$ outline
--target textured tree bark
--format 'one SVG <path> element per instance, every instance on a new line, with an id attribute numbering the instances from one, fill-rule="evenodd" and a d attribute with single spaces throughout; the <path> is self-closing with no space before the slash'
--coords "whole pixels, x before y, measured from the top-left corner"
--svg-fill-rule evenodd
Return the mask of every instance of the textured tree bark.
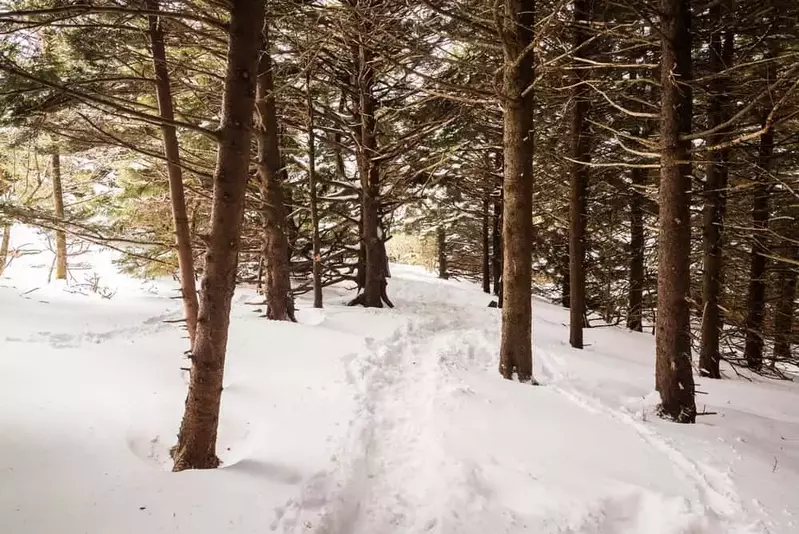
<path id="1" fill-rule="evenodd" d="M 264 11 L 264 0 L 232 0 L 227 61 L 217 162 L 214 177 L 214 190 L 211 218 L 211 229 L 206 252 L 206 267 L 203 278 L 197 329 L 193 352 L 190 384 L 177 445 L 173 452 L 175 470 L 216 468 L 219 462 L 215 451 L 231 303 L 234 290 L 250 152 L 256 79 Z"/>
<path id="2" fill-rule="evenodd" d="M 763 331 L 765 312 L 767 256 L 769 249 L 767 234 L 770 214 L 770 174 L 773 168 L 774 140 L 774 131 L 770 129 L 761 135 L 758 156 L 752 212 L 753 232 L 750 259 L 750 271 L 747 302 L 746 335 L 744 353 L 744 358 L 750 368 L 758 370 L 762 367 L 764 342 Z"/>
<path id="3" fill-rule="evenodd" d="M 723 257 L 722 253 L 724 220 L 726 209 L 726 193 L 728 173 L 727 163 L 730 151 L 725 149 L 710 153 L 706 171 L 703 218 L 703 302 L 700 357 L 699 368 L 700 375 L 711 378 L 721 378 L 719 345 L 721 330 L 723 325 L 719 306 L 720 302 L 723 277 Z M 717 26 L 717 30 L 712 33 L 710 41 L 710 72 L 718 75 L 710 83 L 708 99 L 708 128 L 714 128 L 726 122 L 727 116 L 725 102 L 727 98 L 728 78 L 719 74 L 729 67 L 732 60 L 733 37 L 729 29 L 723 39 L 722 32 L 725 11 L 729 6 L 716 3 L 710 9 L 710 16 Z M 707 141 L 713 145 L 721 140 L 713 136 Z"/>
<path id="4" fill-rule="evenodd" d="M 311 216 L 312 236 L 313 270 L 312 269 L 313 282 L 314 308 L 323 308 L 321 245 L 319 230 L 319 216 L 316 177 L 316 160 L 315 133 L 314 129 L 315 117 L 311 89 L 311 78 L 310 71 L 306 71 L 306 81 L 308 124 L 307 132 L 308 138 L 308 150 L 309 164 L 308 168 L 309 190 L 309 200 Z"/>
<path id="5" fill-rule="evenodd" d="M 8 263 L 8 254 L 10 242 L 11 225 L 7 223 L 2 226 L 3 233 L 2 234 L 2 238 L 0 241 L 0 275 L 2 275 Z"/>
<path id="6" fill-rule="evenodd" d="M 696 412 L 691 358 L 689 293 L 690 289 L 690 183 L 691 168 L 688 142 L 680 140 L 680 136 L 690 132 L 692 116 L 692 93 L 689 84 L 691 77 L 691 17 L 689 0 L 660 0 L 660 12 L 662 47 L 661 74 L 662 97 L 661 108 L 661 170 L 659 191 L 658 296 L 656 347 L 656 386 L 661 398 L 660 410 L 663 415 L 681 423 L 695 423 Z"/>
<path id="7" fill-rule="evenodd" d="M 590 18 L 590 0 L 573 0 L 573 41 L 575 61 L 571 137 L 572 160 L 570 178 L 569 276 L 570 344 L 573 348 L 583 349 L 583 326 L 585 314 L 585 262 L 584 237 L 587 220 L 587 184 L 589 177 L 589 167 L 576 161 L 588 162 L 591 158 L 590 135 L 588 124 L 585 118 L 590 105 L 587 88 L 583 83 L 585 76 L 584 64 L 576 59 L 588 57 L 583 44 L 588 40 L 588 26 Z"/>
<path id="8" fill-rule="evenodd" d="M 191 234 L 186 207 L 179 144 L 175 127 L 168 124 L 161 124 L 164 152 L 167 162 L 167 168 L 173 223 L 175 231 L 178 263 L 181 283 L 182 300 L 190 343 L 193 343 L 196 331 L 199 305 L 196 288 Z M 169 121 L 174 121 L 173 100 L 167 63 L 162 19 L 155 15 L 148 15 L 149 37 L 156 83 L 156 91 L 160 116 Z M 158 0 L 146 0 L 146 8 L 152 12 L 160 9 Z"/>
<path id="9" fill-rule="evenodd" d="M 645 183 L 646 169 L 640 168 L 632 168 L 631 173 L 632 187 L 630 193 L 630 244 L 629 283 L 627 328 L 641 333 L 643 324 L 643 294 L 645 281 L 644 256 L 645 239 L 643 213 L 643 194 L 640 189 Z"/>
<path id="10" fill-rule="evenodd" d="M 483 290 L 486 294 L 490 294 L 491 290 L 491 278 L 490 245 L 489 222 L 490 215 L 489 211 L 490 201 L 489 193 L 487 190 L 483 199 L 482 210 L 482 286 Z"/>
<path id="11" fill-rule="evenodd" d="M 448 279 L 449 277 L 447 262 L 446 232 L 443 226 L 439 226 L 437 230 L 437 245 L 439 272 L 439 279 Z"/>
<path id="12" fill-rule="evenodd" d="M 289 242 L 287 232 L 285 203 L 282 186 L 285 181 L 285 171 L 280 154 L 278 118 L 274 92 L 274 82 L 271 57 L 269 47 L 268 23 L 264 23 L 258 71 L 255 106 L 257 117 L 255 130 L 258 150 L 257 169 L 262 203 L 261 214 L 263 225 L 263 241 L 262 252 L 266 266 L 266 286 L 267 317 L 272 320 L 295 321 L 293 301 L 291 291 Z"/>
<path id="13" fill-rule="evenodd" d="M 503 198 L 503 269 L 502 280 L 504 295 L 502 319 L 499 372 L 504 377 L 511 380 L 515 374 L 521 382 L 532 381 L 532 263 L 531 259 L 532 223 L 532 192 L 533 188 L 532 161 L 534 141 L 533 136 L 533 94 L 531 86 L 534 76 L 534 59 L 531 44 L 534 38 L 535 0 L 505 0 L 505 16 L 502 30 L 504 39 L 503 114 L 504 125 L 503 134 L 504 161 Z"/>
<path id="14" fill-rule="evenodd" d="M 52 196 L 54 205 L 54 214 L 57 220 L 63 221 L 65 216 L 63 196 L 62 180 L 60 162 L 60 156 L 57 147 L 51 155 L 52 173 L 52 182 L 53 192 Z M 55 280 L 66 280 L 68 267 L 66 237 L 66 233 L 62 230 L 55 230 L 56 243 Z"/>

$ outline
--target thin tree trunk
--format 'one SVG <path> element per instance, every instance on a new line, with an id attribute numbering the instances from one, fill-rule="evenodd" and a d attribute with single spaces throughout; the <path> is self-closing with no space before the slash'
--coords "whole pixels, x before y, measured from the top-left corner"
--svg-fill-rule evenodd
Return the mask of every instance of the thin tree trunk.
<path id="1" fill-rule="evenodd" d="M 643 324 L 643 294 L 645 281 L 644 256 L 645 241 L 643 211 L 643 194 L 640 189 L 645 183 L 646 169 L 640 168 L 632 168 L 631 173 L 632 186 L 630 192 L 630 246 L 629 283 L 627 328 L 641 333 Z"/>
<path id="2" fill-rule="evenodd" d="M 185 200 L 179 145 L 175 127 L 168 124 L 161 124 L 164 152 L 167 162 L 167 171 L 170 193 L 172 214 L 176 240 L 178 264 L 180 273 L 182 300 L 190 343 L 192 345 L 196 333 L 199 304 L 196 290 L 192 242 Z M 173 100 L 167 63 L 162 19 L 156 15 L 148 15 L 149 36 L 156 82 L 156 90 L 160 116 L 168 121 L 174 121 Z M 160 9 L 159 0 L 146 0 L 147 9 L 154 12 Z"/>
<path id="3" fill-rule="evenodd" d="M 257 118 L 255 130 L 258 148 L 257 166 L 262 203 L 261 214 L 264 228 L 263 235 L 263 254 L 266 265 L 266 287 L 267 317 L 272 320 L 295 321 L 291 291 L 289 242 L 288 238 L 285 206 L 282 185 L 285 181 L 285 172 L 280 153 L 277 111 L 274 93 L 274 81 L 267 23 L 264 23 L 257 79 L 255 108 L 257 113 Z"/>
<path id="4" fill-rule="evenodd" d="M 770 174 L 773 168 L 774 134 L 771 128 L 760 136 L 760 142 L 757 165 L 752 213 L 753 228 L 748 295 L 744 357 L 749 367 L 756 370 L 762 368 L 764 343 L 763 332 L 765 313 L 767 257 L 769 250 L 767 235 L 770 213 Z"/>
<path id="5" fill-rule="evenodd" d="M 2 241 L 0 241 L 0 276 L 2 275 L 8 263 L 8 255 L 10 239 L 11 229 L 11 225 L 7 222 L 3 227 Z"/>
<path id="6" fill-rule="evenodd" d="M 723 271 L 723 256 L 722 252 L 724 220 L 726 209 L 726 193 L 728 173 L 727 163 L 729 151 L 725 149 L 710 153 L 706 171 L 705 200 L 703 215 L 703 298 L 701 344 L 699 367 L 700 375 L 716 379 L 721 378 L 719 345 L 722 326 L 720 307 Z M 724 71 L 731 63 L 733 38 L 729 29 L 723 40 L 721 27 L 724 21 L 724 13 L 728 6 L 717 3 L 710 9 L 710 18 L 719 28 L 711 34 L 710 47 L 710 72 L 718 76 L 709 83 L 708 128 L 714 128 L 726 122 L 727 116 L 724 103 L 727 98 L 728 78 L 717 75 Z M 708 141 L 714 144 L 721 140 L 712 138 Z"/>
<path id="7" fill-rule="evenodd" d="M 587 219 L 587 184 L 589 177 L 589 168 L 578 161 L 590 161 L 591 154 L 588 124 L 585 119 L 589 106 L 587 87 L 583 83 L 586 73 L 584 66 L 578 59 L 588 57 L 583 45 L 588 38 L 587 31 L 590 18 L 590 7 L 589 0 L 573 0 L 573 41 L 575 60 L 572 120 L 571 131 L 571 149 L 573 161 L 570 176 L 570 207 L 569 274 L 570 292 L 569 304 L 570 314 L 570 345 L 574 348 L 583 349 L 583 326 L 585 314 L 585 265 L 584 236 Z"/>
<path id="8" fill-rule="evenodd" d="M 569 249 L 570 245 L 568 243 L 564 246 L 559 248 L 563 251 L 560 255 L 558 263 L 558 268 L 560 272 L 561 286 L 561 305 L 565 308 L 570 308 L 571 302 L 571 284 L 570 261 Z M 566 237 L 564 235 L 562 240 L 566 241 Z"/>
<path id="9" fill-rule="evenodd" d="M 502 245 L 502 200 L 501 196 L 494 201 L 493 209 L 492 252 L 493 294 L 498 297 L 498 307 L 501 308 L 503 303 L 502 280 L 502 260 L 503 256 Z"/>
<path id="10" fill-rule="evenodd" d="M 515 374 L 521 382 L 532 381 L 532 261 L 531 257 L 533 177 L 532 173 L 533 139 L 533 92 L 531 86 L 534 76 L 534 59 L 531 44 L 534 38 L 535 0 L 505 0 L 504 39 L 503 120 L 504 175 L 503 184 L 503 269 L 502 280 L 504 295 L 502 321 L 499 372 L 504 377 L 511 380 Z"/>
<path id="11" fill-rule="evenodd" d="M 662 46 L 661 75 L 662 96 L 661 109 L 661 170 L 659 192 L 659 232 L 658 297 L 656 351 L 656 386 L 661 398 L 661 413 L 678 422 L 695 423 L 696 412 L 691 358 L 689 293 L 690 289 L 690 208 L 691 167 L 688 142 L 681 140 L 680 136 L 691 132 L 692 109 L 691 72 L 690 0 L 661 0 L 660 11 Z"/>
<path id="12" fill-rule="evenodd" d="M 446 234 L 446 232 L 443 226 L 439 226 L 437 230 L 437 245 L 439 273 L 439 279 L 448 279 L 449 277 L 447 263 Z"/>
<path id="13" fill-rule="evenodd" d="M 234 291 L 250 153 L 256 79 L 264 12 L 264 0 L 232 0 L 229 28 L 229 42 L 217 162 L 215 171 L 210 233 L 206 254 L 206 267 L 201 285 L 200 308 L 192 358 L 191 377 L 184 415 L 174 454 L 174 470 L 215 468 L 220 463 L 215 452 L 232 295 Z"/>
<path id="14" fill-rule="evenodd" d="M 785 263 L 779 277 L 779 293 L 777 307 L 774 320 L 775 341 L 774 346 L 774 363 L 791 361 L 791 346 L 793 338 L 793 319 L 795 311 L 795 303 L 797 295 L 797 269 L 795 265 Z M 794 261 L 799 261 L 799 246 L 792 244 L 787 257 Z"/>
<path id="15" fill-rule="evenodd" d="M 57 220 L 63 221 L 65 216 L 63 197 L 62 181 L 60 163 L 60 157 L 57 147 L 51 155 L 52 161 L 52 182 L 53 192 L 54 214 Z M 55 276 L 55 280 L 66 280 L 68 267 L 66 233 L 62 230 L 56 230 L 55 234 L 56 238 L 56 245 Z"/>
<path id="16" fill-rule="evenodd" d="M 316 178 L 316 154 L 314 125 L 315 119 L 311 88 L 311 78 L 310 71 L 306 71 L 306 81 L 308 124 L 307 132 L 308 138 L 308 151 L 309 163 L 308 168 L 309 190 L 312 233 L 313 275 L 314 308 L 323 308 L 322 282 L 321 243 L 319 231 L 319 222 L 318 200 Z"/>
<path id="17" fill-rule="evenodd" d="M 487 190 L 484 195 L 482 207 L 482 286 L 483 290 L 486 294 L 490 294 L 491 290 L 490 238 L 489 229 L 489 221 L 490 215 L 489 210 L 490 202 L 489 191 Z"/>

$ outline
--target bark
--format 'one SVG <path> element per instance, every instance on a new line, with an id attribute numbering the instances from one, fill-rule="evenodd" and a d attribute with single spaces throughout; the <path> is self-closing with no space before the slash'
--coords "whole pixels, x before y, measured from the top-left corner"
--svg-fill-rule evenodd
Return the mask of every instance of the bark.
<path id="1" fill-rule="evenodd" d="M 183 420 L 174 454 L 174 470 L 214 468 L 220 464 L 215 451 L 231 303 L 234 290 L 250 152 L 256 78 L 264 11 L 264 0 L 232 0 L 227 61 L 217 162 L 215 170 L 210 232 L 206 253 L 206 266 L 201 286 L 200 308 L 192 358 L 191 376 Z"/>
<path id="2" fill-rule="evenodd" d="M 52 160 L 52 178 L 54 213 L 56 220 L 63 221 L 65 216 L 64 207 L 62 182 L 60 162 L 60 155 L 57 148 L 51 156 Z M 60 280 L 66 280 L 68 267 L 66 237 L 66 233 L 62 230 L 56 230 L 55 234 L 56 242 L 55 279 Z"/>
<path id="3" fill-rule="evenodd" d="M 199 304 L 196 290 L 192 242 L 186 206 L 179 145 L 176 128 L 164 121 L 161 125 L 164 152 L 167 162 L 167 168 L 173 223 L 176 237 L 177 253 L 181 284 L 182 300 L 189 338 L 192 344 L 196 333 Z M 152 14 L 148 16 L 148 27 L 154 71 L 156 80 L 156 91 L 160 117 L 169 122 L 174 122 L 173 100 L 166 57 L 163 21 L 158 15 Z M 152 12 L 160 11 L 159 0 L 146 0 L 146 8 Z"/>
<path id="4" fill-rule="evenodd" d="M 570 308 L 571 300 L 571 279 L 570 266 L 569 243 L 563 247 L 563 251 L 560 256 L 559 265 L 561 284 L 561 305 L 565 308 Z M 566 240 L 565 235 L 562 239 Z"/>
<path id="5" fill-rule="evenodd" d="M 662 48 L 661 75 L 662 96 L 661 109 L 661 161 L 659 195 L 658 298 L 656 348 L 656 386 L 661 398 L 661 414 L 681 423 L 695 423 L 696 411 L 691 359 L 689 294 L 690 288 L 690 206 L 691 168 L 688 142 L 680 140 L 680 136 L 690 132 L 692 115 L 692 95 L 689 83 L 691 79 L 691 40 L 690 29 L 691 17 L 689 0 L 661 0 L 660 9 Z"/>
<path id="6" fill-rule="evenodd" d="M 583 325 L 585 313 L 585 261 L 584 238 L 587 219 L 586 205 L 587 201 L 587 182 L 589 178 L 589 167 L 575 162 L 580 161 L 590 162 L 590 133 L 585 116 L 589 109 L 588 88 L 583 83 L 586 72 L 582 63 L 575 60 L 571 139 L 571 147 L 572 159 L 570 179 L 569 272 L 570 346 L 579 349 L 583 349 Z M 590 17 L 590 7 L 589 0 L 573 0 L 573 45 L 575 49 L 575 58 L 586 58 L 587 54 L 583 46 L 588 37 L 587 30 Z"/>
<path id="7" fill-rule="evenodd" d="M 503 256 L 502 247 L 502 200 L 501 197 L 495 200 L 493 208 L 492 248 L 492 264 L 494 295 L 498 297 L 498 307 L 502 307 L 503 300 L 502 283 L 502 260 Z"/>
<path id="8" fill-rule="evenodd" d="M 504 377 L 511 380 L 515 374 L 521 382 L 532 381 L 532 263 L 531 258 L 533 177 L 532 173 L 533 139 L 533 92 L 531 86 L 534 76 L 534 59 L 531 44 L 534 38 L 534 0 L 505 0 L 504 40 L 503 115 L 503 149 L 504 153 L 503 182 L 503 266 L 502 281 L 504 296 L 502 320 L 499 372 Z"/>
<path id="9" fill-rule="evenodd" d="M 321 243 L 319 231 L 319 216 L 316 177 L 316 154 L 314 124 L 315 117 L 311 91 L 311 82 L 310 70 L 306 74 L 306 80 L 308 124 L 308 151 L 309 163 L 308 168 L 309 190 L 309 200 L 311 216 L 312 238 L 313 268 L 312 274 L 313 280 L 314 308 L 323 308 L 322 282 Z"/>
<path id="10" fill-rule="evenodd" d="M 770 174 L 773 168 L 774 140 L 773 130 L 769 129 L 761 135 L 755 181 L 752 215 L 753 232 L 750 259 L 750 270 L 747 303 L 746 334 L 744 356 L 748 366 L 753 369 L 758 370 L 762 367 L 764 342 L 763 329 L 765 314 L 767 255 L 769 251 L 767 235 L 770 212 Z"/>
<path id="11" fill-rule="evenodd" d="M 439 226 L 437 233 L 437 248 L 439 269 L 439 279 L 448 279 L 449 277 L 447 266 L 446 232 L 443 226 Z"/>
<path id="12" fill-rule="evenodd" d="M 700 359 L 699 364 L 700 375 L 716 379 L 721 378 L 719 342 L 723 325 L 720 309 L 723 269 L 723 257 L 722 253 L 724 220 L 726 209 L 726 193 L 728 174 L 727 162 L 730 150 L 724 149 L 710 153 L 706 173 L 703 218 L 703 299 Z M 718 76 L 710 82 L 708 101 L 708 128 L 714 128 L 726 122 L 727 116 L 725 102 L 728 89 L 728 77 Z M 710 45 L 710 72 L 716 74 L 723 72 L 731 63 L 733 38 L 729 30 L 723 40 L 721 28 L 711 34 Z M 724 11 L 729 7 L 717 2 L 710 10 L 710 16 L 718 28 L 724 23 Z M 707 140 L 711 144 L 716 144 L 722 140 L 715 136 Z"/>
<path id="13" fill-rule="evenodd" d="M 491 290 L 491 272 L 490 249 L 490 240 L 489 225 L 490 211 L 489 213 L 490 201 L 489 193 L 487 190 L 483 199 L 482 212 L 482 286 L 483 290 L 486 294 L 490 294 Z"/>
<path id="14" fill-rule="evenodd" d="M 629 287 L 627 321 L 627 328 L 641 333 L 643 324 L 643 295 L 645 280 L 644 255 L 645 238 L 643 212 L 643 194 L 640 188 L 645 184 L 646 170 L 641 168 L 632 168 L 631 173 L 632 188 L 630 192 L 630 242 Z"/>
<path id="15" fill-rule="evenodd" d="M 2 275 L 5 269 L 8 264 L 8 255 L 10 239 L 11 228 L 10 224 L 7 223 L 3 225 L 3 230 L 2 239 L 0 242 L 0 276 Z"/>
<path id="16" fill-rule="evenodd" d="M 279 147 L 279 130 L 274 90 L 274 82 L 267 24 L 263 26 L 261 47 L 256 88 L 256 101 L 255 106 L 257 118 L 255 131 L 258 151 L 257 168 L 262 203 L 261 214 L 263 225 L 263 239 L 262 252 L 266 266 L 266 287 L 267 317 L 272 320 L 295 321 L 293 302 L 291 292 L 289 240 L 287 226 L 285 201 L 282 186 L 286 178 Z"/>

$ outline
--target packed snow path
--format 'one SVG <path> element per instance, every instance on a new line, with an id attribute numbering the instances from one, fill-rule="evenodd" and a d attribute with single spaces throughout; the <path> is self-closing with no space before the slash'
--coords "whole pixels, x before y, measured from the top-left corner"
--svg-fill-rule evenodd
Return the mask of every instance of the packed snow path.
<path id="1" fill-rule="evenodd" d="M 251 291 L 240 290 L 234 307 L 219 443 L 224 469 L 170 474 L 168 448 L 173 443 L 185 393 L 181 331 L 163 320 L 179 317 L 179 307 L 166 286 L 143 292 L 130 280 L 112 300 L 72 295 L 51 287 L 20 295 L 32 287 L 11 277 L 0 282 L 3 332 L 0 338 L 0 527 L 15 534 L 62 533 L 305 533 L 334 534 L 449 533 L 454 534 L 534 533 L 637 534 L 716 533 L 790 533 L 799 530 L 799 391 L 796 384 L 763 380 L 700 381 L 700 407 L 717 413 L 692 426 L 670 424 L 653 417 L 653 337 L 612 328 L 588 329 L 586 351 L 568 348 L 565 310 L 535 301 L 534 356 L 540 388 L 501 380 L 497 371 L 499 311 L 485 307 L 491 299 L 472 284 L 438 280 L 416 268 L 396 267 L 389 288 L 396 310 L 367 310 L 342 306 L 351 294 L 339 287 L 327 291 L 325 310 L 313 310 L 300 301 L 300 324 L 268 323 L 247 302 L 256 298 Z"/>

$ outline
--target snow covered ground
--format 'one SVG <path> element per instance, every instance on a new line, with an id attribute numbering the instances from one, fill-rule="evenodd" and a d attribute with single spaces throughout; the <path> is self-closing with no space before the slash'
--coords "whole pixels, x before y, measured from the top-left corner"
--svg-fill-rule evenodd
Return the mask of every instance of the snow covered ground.
<path id="1" fill-rule="evenodd" d="M 143 283 L 115 274 L 108 255 L 93 255 L 104 284 L 116 292 L 112 298 L 75 294 L 47 282 L 47 254 L 16 259 L 0 282 L 0 532 L 12 534 L 299 533 L 340 534 L 441 533 L 464 534 L 534 533 L 668 534 L 677 533 L 799 533 L 799 386 L 762 379 L 700 380 L 699 409 L 718 414 L 705 416 L 694 426 L 670 424 L 654 417 L 653 370 L 654 337 L 613 328 L 588 329 L 584 352 L 568 348 L 565 310 L 536 300 L 533 349 L 539 388 L 502 380 L 497 371 L 499 312 L 485 306 L 491 299 L 472 284 L 439 280 L 418 268 L 395 266 L 389 288 L 395 310 L 368 310 L 343 306 L 350 295 L 344 287 L 326 290 L 325 310 L 315 310 L 302 298 L 298 324 L 267 322 L 248 301 L 257 300 L 253 290 L 241 289 L 235 297 L 222 408 L 219 450 L 225 467 L 214 471 L 170 473 L 169 447 L 174 443 L 186 390 L 183 332 L 170 320 L 181 317 L 173 283 Z M 34 238 L 23 230 L 15 239 Z"/>

